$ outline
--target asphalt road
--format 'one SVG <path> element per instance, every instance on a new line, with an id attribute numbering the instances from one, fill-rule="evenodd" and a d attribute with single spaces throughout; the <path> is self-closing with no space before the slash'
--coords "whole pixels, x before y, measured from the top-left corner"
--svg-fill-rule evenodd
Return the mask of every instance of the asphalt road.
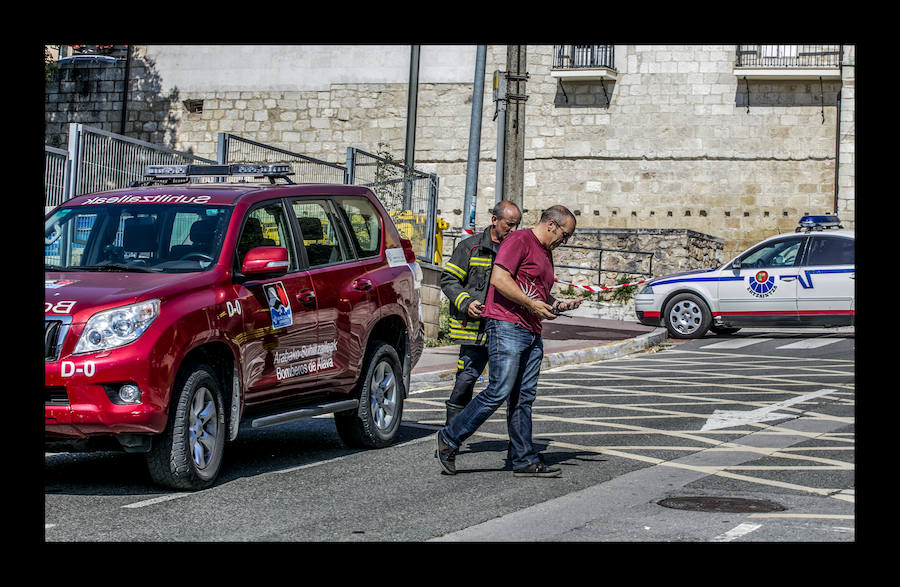
<path id="1" fill-rule="evenodd" d="M 855 401 L 854 334 L 739 331 L 737 335 L 667 343 L 646 353 L 543 372 L 535 414 L 535 442 L 544 449 L 546 461 L 564 469 L 557 479 L 515 479 L 506 461 L 505 414 L 500 410 L 466 443 L 457 459 L 458 475 L 443 475 L 434 457 L 434 432 L 443 419 L 447 386 L 417 393 L 407 399 L 400 439 L 393 447 L 374 451 L 348 450 L 341 445 L 330 417 L 320 417 L 279 427 L 251 432 L 227 446 L 223 476 L 214 488 L 194 493 L 169 493 L 151 484 L 141 456 L 112 453 L 48 455 L 45 459 L 45 541 L 199 541 L 203 542 L 511 540 L 658 542 L 759 541 L 841 542 L 855 540 Z"/>

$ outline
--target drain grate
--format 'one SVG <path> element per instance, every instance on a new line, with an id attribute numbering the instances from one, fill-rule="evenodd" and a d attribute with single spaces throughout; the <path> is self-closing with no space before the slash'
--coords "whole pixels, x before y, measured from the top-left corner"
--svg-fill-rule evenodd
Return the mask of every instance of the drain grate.
<path id="1" fill-rule="evenodd" d="M 674 509 L 694 511 L 731 513 L 757 513 L 779 511 L 783 511 L 788 508 L 775 502 L 764 500 L 722 497 L 694 496 L 676 497 L 663 499 L 657 502 L 661 506 Z"/>

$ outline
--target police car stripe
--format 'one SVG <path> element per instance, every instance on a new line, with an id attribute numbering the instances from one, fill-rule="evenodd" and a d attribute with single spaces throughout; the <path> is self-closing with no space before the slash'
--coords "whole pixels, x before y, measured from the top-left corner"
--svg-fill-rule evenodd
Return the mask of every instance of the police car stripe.
<path id="1" fill-rule="evenodd" d="M 761 316 L 772 315 L 855 315 L 855 310 L 785 310 L 783 311 L 747 311 L 725 312 L 713 312 L 712 316 L 752 316 L 757 315 Z M 643 316 L 653 316 L 653 313 L 645 312 Z M 654 313 L 658 316 L 660 313 Z"/>
<path id="2" fill-rule="evenodd" d="M 802 272 L 802 274 L 788 275 L 782 275 L 780 279 L 793 278 L 797 278 L 803 289 L 813 289 L 814 287 L 812 276 L 818 274 L 844 274 L 855 273 L 855 268 L 851 268 L 849 269 L 819 269 L 811 270 L 809 269 Z"/>
<path id="3" fill-rule="evenodd" d="M 678 283 L 697 282 L 717 282 L 740 281 L 744 281 L 746 277 L 734 276 L 722 276 L 718 277 L 687 278 L 685 278 L 667 280 L 652 282 L 649 284 L 652 286 L 666 285 Z"/>

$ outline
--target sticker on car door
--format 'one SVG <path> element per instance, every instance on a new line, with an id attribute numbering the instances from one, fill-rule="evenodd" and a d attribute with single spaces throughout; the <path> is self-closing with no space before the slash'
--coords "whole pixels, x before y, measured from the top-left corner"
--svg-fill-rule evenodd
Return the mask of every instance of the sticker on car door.
<path id="1" fill-rule="evenodd" d="M 262 285 L 267 300 L 270 312 L 273 329 L 283 328 L 292 325 L 292 313 L 289 299 L 282 283 L 279 282 Z"/>

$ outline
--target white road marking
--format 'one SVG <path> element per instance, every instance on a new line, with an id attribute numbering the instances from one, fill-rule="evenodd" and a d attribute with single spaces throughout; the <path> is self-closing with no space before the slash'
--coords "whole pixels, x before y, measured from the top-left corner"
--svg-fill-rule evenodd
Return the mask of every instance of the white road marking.
<path id="1" fill-rule="evenodd" d="M 175 493 L 133 503 L 122 506 L 124 508 L 132 509 L 144 507 L 159 503 L 193 495 L 193 493 L 184 493 Z"/>
<path id="2" fill-rule="evenodd" d="M 810 339 L 801 340 L 781 346 L 777 347 L 779 349 L 810 349 L 822 347 L 843 340 L 836 338 L 814 338 Z"/>
<path id="3" fill-rule="evenodd" d="M 836 389 L 824 389 L 796 397 L 761 408 L 749 411 L 715 410 L 701 429 L 701 431 L 713 430 L 786 418 L 796 418 L 797 414 L 778 414 L 775 410 L 799 403 L 837 391 Z"/>
<path id="4" fill-rule="evenodd" d="M 705 349 L 732 349 L 741 348 L 747 346 L 772 340 L 769 338 L 751 338 L 747 339 L 732 339 L 714 343 L 699 348 Z"/>
<path id="5" fill-rule="evenodd" d="M 742 523 L 734 528 L 712 539 L 713 542 L 729 542 L 746 535 L 760 528 L 761 524 Z"/>
<path id="6" fill-rule="evenodd" d="M 757 518 L 770 518 L 793 519 L 826 519 L 849 520 L 854 520 L 856 515 L 848 514 L 812 514 L 790 513 L 753 513 L 748 517 Z"/>

